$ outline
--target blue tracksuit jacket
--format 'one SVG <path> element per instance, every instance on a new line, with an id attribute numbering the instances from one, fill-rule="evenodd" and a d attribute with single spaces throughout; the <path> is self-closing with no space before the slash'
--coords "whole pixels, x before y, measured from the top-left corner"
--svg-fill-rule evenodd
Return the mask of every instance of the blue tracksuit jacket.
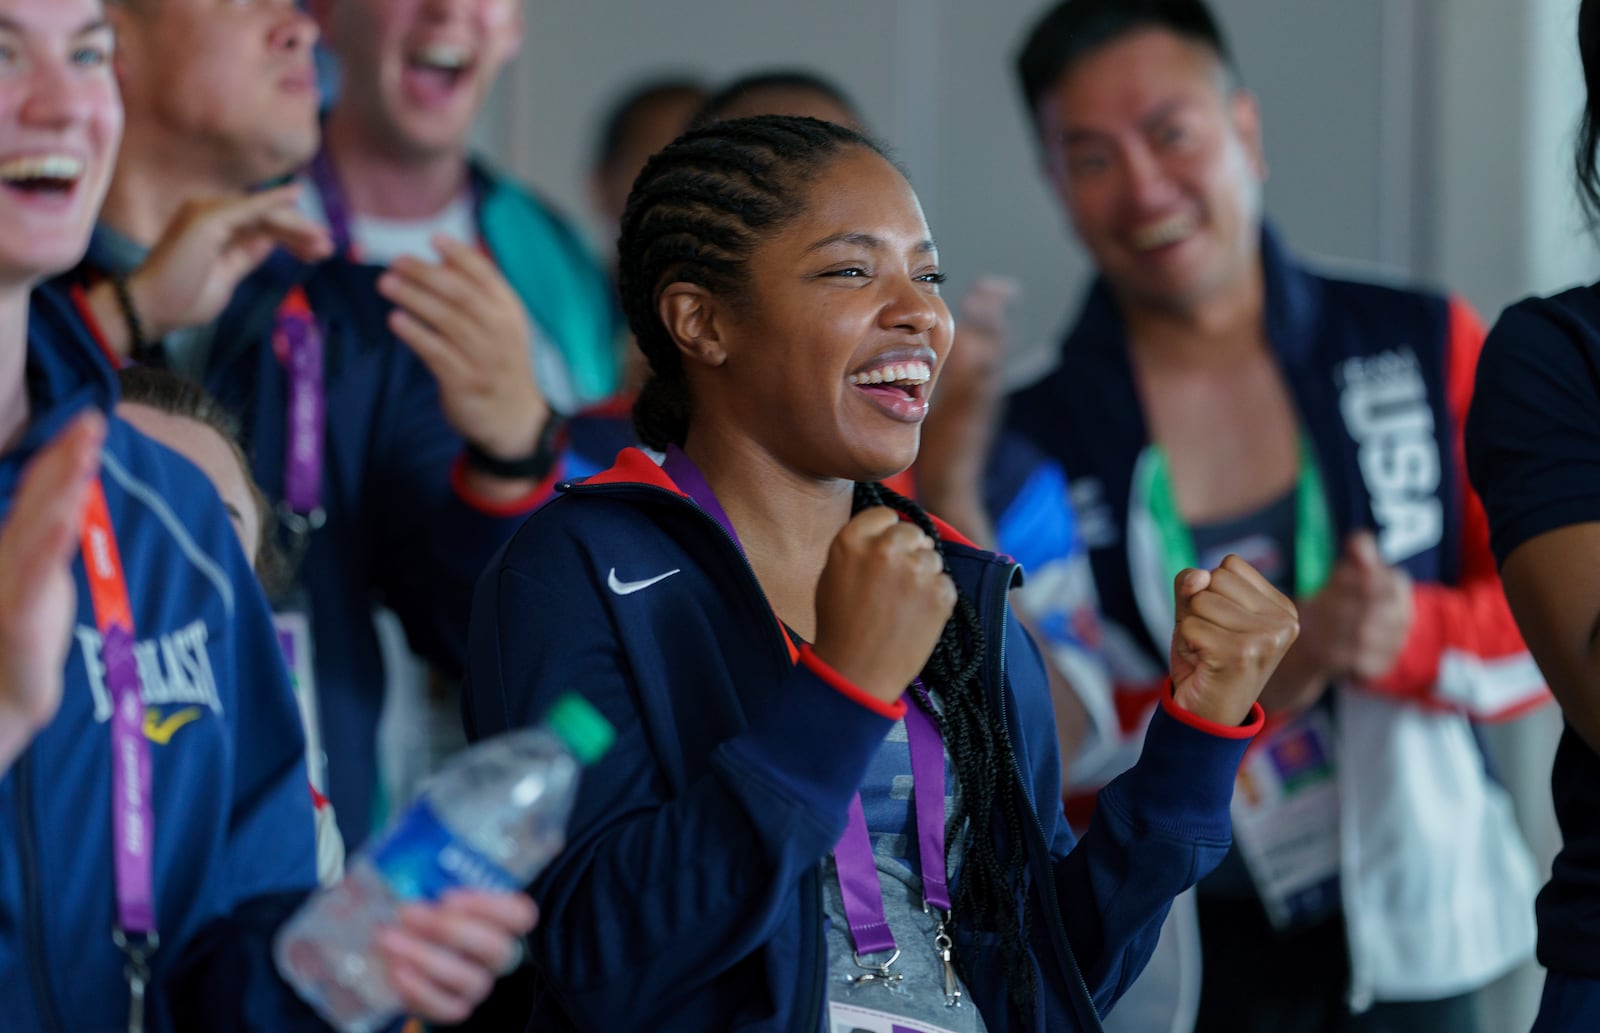
<path id="1" fill-rule="evenodd" d="M 530 505 L 493 506 L 469 499 L 455 474 L 464 445 L 443 414 L 434 377 L 385 326 L 389 305 L 376 292 L 377 269 L 337 260 L 306 266 L 280 251 L 241 284 L 217 323 L 204 378 L 206 388 L 240 418 L 244 443 L 256 480 L 271 501 L 284 497 L 287 375 L 271 344 L 278 307 L 293 288 L 301 285 L 325 337 L 326 413 L 322 494 L 327 523 L 313 534 L 293 587 L 309 601 L 316 689 L 327 756 L 328 791 L 348 847 L 359 847 L 372 822 L 377 781 L 376 731 L 384 696 L 384 672 L 372 610 L 380 602 L 399 614 L 411 646 L 447 675 L 461 670 L 472 587 L 489 558 L 525 517 Z M 107 249 L 97 237 L 85 266 L 62 286 L 112 265 Z"/>
<path id="2" fill-rule="evenodd" d="M 129 588 L 152 758 L 154 837 L 153 884 L 160 944 L 153 958 L 155 985 L 147 1014 L 148 1030 L 325 1030 L 274 973 L 268 949 L 271 933 L 315 884 L 312 813 L 299 717 L 264 602 L 215 491 L 196 468 L 113 418 L 105 446 L 101 477 Z M 78 609 L 59 712 L 0 782 L 0 1029 L 49 1033 L 96 1033 L 127 1028 L 129 1000 L 123 957 L 111 941 L 114 910 L 109 712 L 93 609 L 81 560 L 74 561 Z M 86 406 L 109 410 L 116 396 L 112 374 L 59 299 L 42 295 L 33 306 L 28 361 L 31 420 L 21 447 L 0 457 L 0 520 L 4 519 L 25 462 Z"/>
<path id="3" fill-rule="evenodd" d="M 892 721 L 846 696 L 808 663 L 793 664 L 757 581 L 730 538 L 641 452 L 628 449 L 611 470 L 574 485 L 534 515 L 486 571 L 474 603 L 464 712 L 473 738 L 531 723 L 564 691 L 581 690 L 615 726 L 619 737 L 609 753 L 583 776 L 567 846 L 532 888 L 543 910 L 532 951 L 541 981 L 530 1030 L 817 1031 L 824 1027 L 826 966 L 819 869 L 845 826 L 847 806 Z M 990 648 L 984 683 L 995 721 L 1014 746 L 1017 768 L 1002 775 L 1029 815 L 1018 837 L 999 818 L 975 832 L 996 837 L 1001 856 L 1023 855 L 1029 888 L 1015 903 L 1031 913 L 1031 946 L 1040 988 L 1032 1020 L 1025 1023 L 1009 1003 L 994 935 L 957 926 L 957 952 L 968 987 L 991 1032 L 1092 1029 L 1073 1001 L 1084 997 L 1065 950 L 1069 941 L 1099 1010 L 1107 1010 L 1144 966 L 1172 897 L 1215 866 L 1230 844 L 1228 804 L 1245 740 L 1212 734 L 1187 715 L 1158 713 L 1142 761 L 1106 789 L 1092 828 L 1077 846 L 1059 810 L 1060 766 L 1046 678 L 1038 654 L 1009 613 L 1005 596 L 1019 576 L 1014 563 L 951 540 L 945 544 L 952 574 L 979 605 Z M 611 584 L 643 580 L 675 572 L 647 589 L 619 593 Z"/>

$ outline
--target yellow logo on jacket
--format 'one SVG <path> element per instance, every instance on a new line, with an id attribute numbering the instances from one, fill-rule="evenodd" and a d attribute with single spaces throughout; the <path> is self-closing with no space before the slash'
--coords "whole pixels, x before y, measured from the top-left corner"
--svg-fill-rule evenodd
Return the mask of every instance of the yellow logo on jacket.
<path id="1" fill-rule="evenodd" d="M 168 745 L 173 736 L 184 726 L 197 720 L 203 715 L 200 707 L 191 706 L 180 709 L 163 718 L 154 710 L 147 710 L 145 714 L 143 730 L 145 736 L 151 741 L 159 745 Z"/>

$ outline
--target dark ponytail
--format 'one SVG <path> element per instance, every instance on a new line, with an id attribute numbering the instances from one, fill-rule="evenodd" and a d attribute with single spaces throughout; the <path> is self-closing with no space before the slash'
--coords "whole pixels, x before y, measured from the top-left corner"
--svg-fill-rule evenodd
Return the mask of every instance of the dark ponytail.
<path id="1" fill-rule="evenodd" d="M 1600 146 L 1600 0 L 1583 0 L 1578 13 L 1578 41 L 1586 90 L 1586 104 L 1580 121 L 1575 150 L 1575 169 L 1580 200 L 1592 226 L 1600 223 Z"/>
<path id="2" fill-rule="evenodd" d="M 929 713 L 939 726 L 959 787 L 958 805 L 947 821 L 947 853 L 965 839 L 959 878 L 954 881 L 953 914 L 956 925 L 1000 934 L 1006 982 L 1013 1001 L 1025 1016 L 1034 1007 L 1035 975 L 1028 947 L 1028 914 L 1017 906 L 1022 896 L 1023 804 L 1013 787 L 1016 762 L 1011 745 L 995 726 L 981 680 L 988 645 L 975 602 L 964 592 L 959 592 L 955 609 L 921 674 L 922 683 L 942 704 L 939 711 L 914 692 L 912 703 Z M 854 510 L 887 505 L 930 535 L 943 558 L 943 546 L 936 527 L 919 505 L 880 484 L 856 484 Z M 1014 848 L 1003 862 L 996 853 L 989 824 L 998 809 Z"/>

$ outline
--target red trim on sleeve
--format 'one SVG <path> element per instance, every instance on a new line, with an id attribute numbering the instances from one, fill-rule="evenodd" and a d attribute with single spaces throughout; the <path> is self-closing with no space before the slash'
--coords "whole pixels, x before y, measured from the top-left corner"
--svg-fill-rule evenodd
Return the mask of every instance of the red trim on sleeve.
<path id="1" fill-rule="evenodd" d="M 906 704 L 903 698 L 889 704 L 864 692 L 844 677 L 814 653 L 809 644 L 803 644 L 799 650 L 799 662 L 847 698 L 883 717 L 893 720 L 903 718 L 906 712 Z"/>
<path id="2" fill-rule="evenodd" d="M 518 498 L 507 501 L 499 501 L 487 499 L 473 492 L 466 478 L 467 471 L 466 458 L 464 454 L 458 456 L 452 465 L 450 473 L 450 482 L 457 496 L 470 507 L 487 516 L 498 518 L 508 518 L 527 514 L 552 495 L 564 472 L 564 462 L 558 461 L 547 474 L 526 493 Z"/>
<path id="3" fill-rule="evenodd" d="M 328 806 L 329 802 L 327 798 L 317 790 L 315 786 L 308 783 L 308 787 L 312 798 L 314 809 L 319 811 Z"/>
<path id="4" fill-rule="evenodd" d="M 1259 703 L 1253 703 L 1245 723 L 1237 726 L 1225 726 L 1199 716 L 1185 709 L 1176 702 L 1175 690 L 1169 678 L 1161 697 L 1161 705 L 1168 715 L 1196 730 L 1221 738 L 1238 740 L 1252 738 L 1260 732 L 1265 722 L 1265 713 Z"/>
<path id="5" fill-rule="evenodd" d="M 103 332 L 88 302 L 85 288 L 80 284 L 74 284 L 69 290 L 70 297 L 79 315 L 99 350 L 110 363 L 113 369 L 123 369 L 132 365 L 131 360 L 120 357 L 109 347 Z"/>

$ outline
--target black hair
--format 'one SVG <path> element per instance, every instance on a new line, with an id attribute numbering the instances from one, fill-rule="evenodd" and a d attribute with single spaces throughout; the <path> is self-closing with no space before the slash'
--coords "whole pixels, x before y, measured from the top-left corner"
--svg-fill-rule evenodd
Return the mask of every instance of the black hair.
<path id="1" fill-rule="evenodd" d="M 1586 102 L 1580 121 L 1575 150 L 1575 169 L 1580 200 L 1592 227 L 1600 223 L 1600 147 L 1600 0 L 1583 0 L 1577 16 L 1577 35 L 1586 90 Z"/>
<path id="2" fill-rule="evenodd" d="M 721 121 L 689 132 L 648 160 L 631 190 L 620 226 L 618 284 L 623 310 L 651 371 L 633 410 L 639 440 L 655 449 L 683 443 L 689 425 L 690 405 L 684 368 L 679 353 L 656 308 L 661 291 L 672 282 L 695 283 L 723 296 L 738 297 L 745 284 L 745 263 L 761 241 L 804 210 L 803 187 L 837 156 L 852 147 L 884 152 L 854 130 L 818 120 L 785 115 Z"/>
<path id="3" fill-rule="evenodd" d="M 1016 760 L 1009 738 L 1001 734 L 992 717 L 981 679 L 988 643 L 972 597 L 959 590 L 955 608 L 921 674 L 922 684 L 940 702 L 937 710 L 921 693 L 908 693 L 908 704 L 920 707 L 937 722 L 960 789 L 957 805 L 947 819 L 946 844 L 964 843 L 965 849 L 952 900 L 953 923 L 1000 934 L 1006 984 L 1014 1003 L 1025 1016 L 1033 1008 L 1035 977 L 1028 946 L 1028 915 L 1026 904 L 1020 909 L 1025 814 L 1016 781 Z M 879 483 L 855 485 L 854 511 L 884 505 L 900 513 L 933 539 L 942 559 L 945 551 L 938 530 L 918 504 Z M 991 822 L 998 807 L 1013 849 L 1004 860 L 997 854 Z"/>
<path id="4" fill-rule="evenodd" d="M 840 87 L 815 73 L 800 69 L 781 69 L 745 75 L 722 87 L 705 100 L 690 120 L 689 128 L 699 128 L 724 118 L 729 111 L 751 95 L 766 91 L 800 91 L 818 95 L 849 113 L 857 124 L 863 123 L 857 106 Z"/>
<path id="5" fill-rule="evenodd" d="M 810 118 L 770 115 L 714 123 L 688 133 L 649 160 L 636 182 L 621 223 L 619 284 L 624 310 L 652 372 L 635 406 L 635 426 L 643 443 L 657 449 L 684 443 L 692 416 L 688 386 L 678 348 L 658 314 L 657 301 L 663 288 L 674 282 L 696 283 L 723 296 L 736 296 L 746 287 L 747 261 L 762 241 L 804 211 L 804 190 L 832 161 L 852 149 L 883 150 L 852 129 Z M 938 722 L 960 786 L 959 804 L 948 820 L 950 850 L 965 842 L 960 878 L 955 882 L 954 921 L 1001 934 L 1008 985 L 1020 1010 L 1032 1008 L 1035 975 L 1027 949 L 1027 914 L 1017 906 L 1022 880 L 1023 804 L 1015 787 L 1016 761 L 1010 743 L 993 724 L 981 678 L 987 645 L 973 600 L 960 592 L 953 615 L 922 672 L 923 685 L 939 700 L 939 710 L 915 699 Z M 857 484 L 854 509 L 889 505 L 939 542 L 937 529 L 918 505 L 879 484 Z M 1011 830 L 1012 854 L 1002 862 L 995 851 L 991 823 L 997 808 Z"/>
<path id="6" fill-rule="evenodd" d="M 1159 28 L 1213 50 L 1231 76 L 1237 73 L 1227 42 L 1214 15 L 1202 0 L 1061 0 L 1035 24 L 1015 62 L 1030 123 L 1039 101 L 1076 62 L 1095 51 L 1141 29 Z"/>
<path id="7" fill-rule="evenodd" d="M 701 82 L 689 76 L 671 76 L 652 79 L 635 85 L 627 90 L 612 103 L 603 121 L 596 142 L 592 164 L 594 168 L 603 170 L 611 168 L 619 158 L 641 115 L 657 104 L 680 101 L 702 104 L 710 93 Z"/>

